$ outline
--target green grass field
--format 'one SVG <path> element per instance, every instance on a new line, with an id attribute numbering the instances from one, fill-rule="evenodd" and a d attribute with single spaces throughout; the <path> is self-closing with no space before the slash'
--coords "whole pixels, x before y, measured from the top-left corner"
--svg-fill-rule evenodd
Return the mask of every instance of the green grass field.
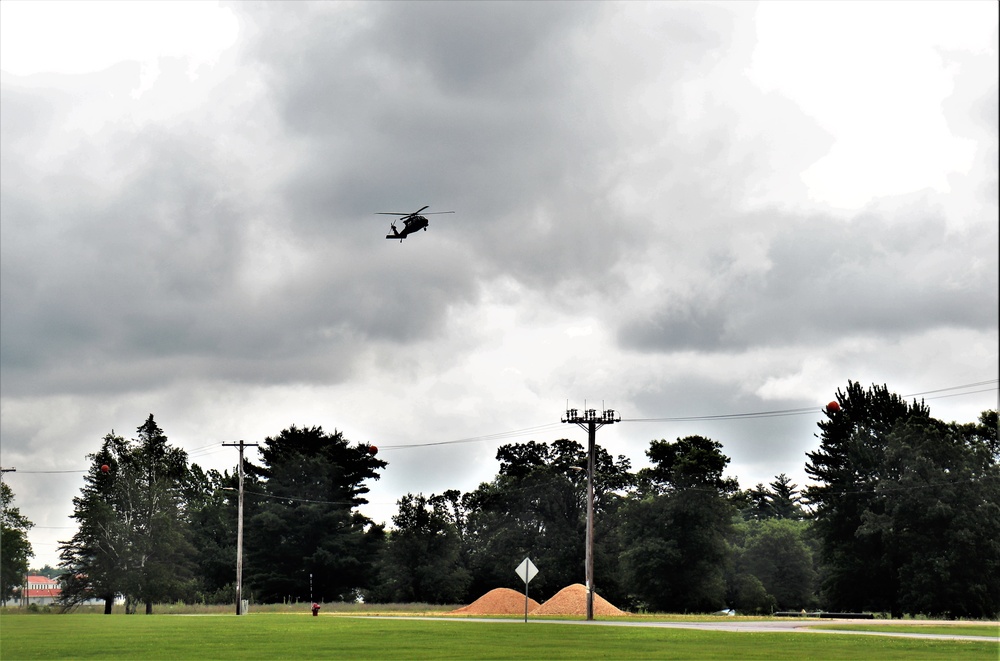
<path id="1" fill-rule="evenodd" d="M 819 624 L 814 628 L 821 629 L 857 631 L 874 631 L 895 633 L 899 632 L 948 635 L 979 636 L 993 638 L 1000 638 L 1000 627 L 996 624 L 978 624 L 967 622 L 958 622 L 954 624 L 922 624 L 904 621 L 900 622 L 869 624 Z"/>
<path id="2" fill-rule="evenodd" d="M 994 641 L 948 641 L 806 633 L 733 633 L 654 628 L 509 621 L 488 623 L 443 618 L 433 621 L 323 615 L 315 617 L 299 613 L 253 613 L 240 617 L 233 615 L 10 615 L 0 615 L 0 659 L 14 661 L 33 659 L 331 659 L 645 659 L 876 659 L 880 661 L 928 659 L 998 659 L 1000 644 Z"/>

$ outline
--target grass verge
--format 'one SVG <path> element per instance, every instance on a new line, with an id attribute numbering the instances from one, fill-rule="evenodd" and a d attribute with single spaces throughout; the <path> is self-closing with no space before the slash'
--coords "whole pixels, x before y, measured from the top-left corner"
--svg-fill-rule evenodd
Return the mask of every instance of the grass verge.
<path id="1" fill-rule="evenodd" d="M 1000 640 L 1000 625 L 994 624 L 980 624 L 965 622 L 959 622 L 946 624 L 936 623 L 921 624 L 913 622 L 902 621 L 898 623 L 887 624 L 883 623 L 875 624 L 854 623 L 850 624 L 827 624 L 810 627 L 819 630 L 874 631 L 878 632 L 899 633 L 903 632 L 910 633 L 952 635 L 981 636 Z"/>
<path id="2" fill-rule="evenodd" d="M 0 616 L 0 660 L 54 659 L 327 659 L 331 658 L 374 659 L 752 659 L 770 660 L 777 658 L 840 659 L 877 658 L 881 661 L 935 659 L 996 661 L 1000 645 L 990 641 L 955 641 L 794 633 L 735 633 L 621 626 L 582 626 L 578 624 L 458 621 L 451 619 L 424 621 L 284 614 L 254 613 L 241 617 L 233 615 L 196 616 L 156 615 L 111 616 L 80 614 L 53 616 Z"/>

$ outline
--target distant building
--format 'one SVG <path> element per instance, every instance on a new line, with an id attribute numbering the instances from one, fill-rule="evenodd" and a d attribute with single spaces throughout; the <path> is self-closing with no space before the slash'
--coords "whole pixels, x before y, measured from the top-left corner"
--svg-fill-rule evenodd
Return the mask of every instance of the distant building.
<path id="1" fill-rule="evenodd" d="M 61 592 L 59 581 L 54 579 L 39 575 L 29 575 L 25 577 L 25 583 L 22 588 L 18 601 L 21 606 L 26 607 L 32 604 L 43 605 L 50 605 L 54 603 L 59 599 Z"/>
<path id="2" fill-rule="evenodd" d="M 55 604 L 61 596 L 61 587 L 58 579 L 53 579 L 40 575 L 27 575 L 23 585 L 15 589 L 14 600 L 18 607 L 26 607 L 32 604 L 41 606 Z M 77 605 L 104 605 L 104 599 L 92 598 L 78 603 Z M 115 603 L 120 604 L 125 602 L 120 596 L 116 596 Z"/>

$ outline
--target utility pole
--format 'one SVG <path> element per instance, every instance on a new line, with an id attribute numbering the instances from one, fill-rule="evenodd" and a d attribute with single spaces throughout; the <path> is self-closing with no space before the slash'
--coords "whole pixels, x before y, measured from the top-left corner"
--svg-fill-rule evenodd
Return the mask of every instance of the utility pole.
<path id="1" fill-rule="evenodd" d="M 588 432 L 587 500 L 586 545 L 586 577 L 587 597 L 586 620 L 593 620 L 594 571 L 593 556 L 594 524 L 594 483 L 596 430 L 605 425 L 620 422 L 621 418 L 617 416 L 614 410 L 603 410 L 599 416 L 596 410 L 592 409 L 585 410 L 581 416 L 577 409 L 568 409 L 562 422 L 576 424 Z"/>
<path id="2" fill-rule="evenodd" d="M 242 615 L 242 574 L 243 554 L 242 550 L 243 542 L 243 491 L 244 475 L 243 460 L 245 447 L 258 447 L 257 443 L 245 443 L 242 439 L 237 443 L 223 443 L 224 447 L 239 447 L 239 461 L 238 470 L 239 482 L 238 505 L 238 527 L 236 573 L 236 615 Z"/>
<path id="3" fill-rule="evenodd" d="M 0 484 L 2 484 L 3 480 L 3 474 L 10 472 L 16 472 L 17 469 L 12 467 L 10 468 L 4 468 L 0 467 Z"/>
<path id="4" fill-rule="evenodd" d="M 16 472 L 17 469 L 12 467 L 13 468 L 4 468 L 0 467 L 0 483 L 2 483 L 4 473 L 12 472 Z"/>
<path id="5" fill-rule="evenodd" d="M 24 583 L 21 588 L 19 597 L 22 604 L 26 607 L 27 605 L 24 601 L 28 593 L 27 590 L 27 574 L 24 577 Z M 16 468 L 4 468 L 0 467 L 0 486 L 2 486 L 3 480 L 3 474 L 10 472 L 16 472 Z M 0 516 L 6 517 L 6 512 L 0 512 Z M 1 605 L 6 606 L 5 598 Z M 6 504 L 4 504 L 4 508 L 6 508 Z"/>

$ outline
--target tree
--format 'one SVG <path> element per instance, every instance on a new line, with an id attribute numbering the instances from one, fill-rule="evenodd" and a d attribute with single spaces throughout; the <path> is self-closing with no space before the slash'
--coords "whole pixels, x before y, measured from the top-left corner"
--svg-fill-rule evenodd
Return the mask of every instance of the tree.
<path id="1" fill-rule="evenodd" d="M 111 614 L 116 594 L 123 592 L 129 552 L 128 524 L 118 516 L 117 505 L 120 510 L 120 499 L 116 489 L 119 463 L 128 455 L 128 442 L 112 432 L 104 437 L 101 448 L 97 453 L 88 456 L 90 463 L 80 495 L 73 498 L 74 512 L 71 516 L 78 521 L 78 529 L 70 541 L 60 543 L 61 566 L 65 571 L 61 578 L 61 592 L 60 601 L 64 609 L 69 609 L 86 600 L 96 598 L 105 600 L 105 614 Z M 109 466 L 107 471 L 102 471 L 102 466 Z"/>
<path id="2" fill-rule="evenodd" d="M 700 436 L 691 436 L 673 442 L 652 441 L 646 453 L 654 465 L 639 472 L 640 499 L 628 504 L 624 512 L 624 534 L 631 544 L 622 554 L 622 571 L 634 601 L 641 607 L 652 610 L 682 612 L 716 610 L 724 605 L 726 594 L 724 569 L 727 556 L 727 541 L 736 509 L 730 500 L 739 490 L 735 479 L 722 477 L 730 459 L 723 454 L 719 443 Z"/>
<path id="3" fill-rule="evenodd" d="M 105 600 L 105 612 L 110 614 L 115 594 L 122 594 L 126 600 L 126 612 L 134 612 L 137 603 L 145 603 L 147 613 L 152 613 L 152 602 L 183 597 L 190 577 L 190 558 L 192 554 L 183 505 L 183 488 L 188 475 L 187 456 L 183 450 L 169 446 L 167 439 L 151 414 L 137 430 L 139 436 L 130 442 L 112 433 L 105 437 L 99 452 L 87 456 L 92 460 L 80 496 L 73 498 L 75 518 L 80 528 L 69 542 L 62 542 L 60 555 L 64 569 L 61 600 L 65 608 L 71 608 L 84 600 L 97 597 Z"/>
<path id="4" fill-rule="evenodd" d="M 16 589 L 22 585 L 24 576 L 28 569 L 28 559 L 34 555 L 26 533 L 35 525 L 20 513 L 19 508 L 13 506 L 14 494 L 9 485 L 0 481 L 0 603 L 6 604 L 7 600 L 11 599 Z"/>
<path id="5" fill-rule="evenodd" d="M 807 516 L 801 504 L 802 500 L 797 485 L 792 483 L 789 477 L 782 473 L 770 484 L 770 488 L 766 487 L 762 483 L 758 483 L 754 488 L 738 493 L 734 500 L 745 520 L 761 520 L 774 518 L 787 519 L 802 519 Z"/>
<path id="6" fill-rule="evenodd" d="M 363 496 L 369 491 L 364 481 L 379 478 L 378 471 L 388 465 L 370 453 L 368 444 L 351 445 L 341 432 L 325 433 L 321 427 L 300 428 L 292 426 L 274 437 L 267 437 L 261 447 L 262 466 L 248 466 L 249 474 L 260 480 L 261 496 L 247 522 L 245 578 L 259 600 L 266 602 L 310 599 L 310 575 L 315 597 L 321 600 L 353 600 L 360 590 L 372 588 L 376 580 L 376 560 L 384 542 L 384 530 L 355 509 L 368 502 Z"/>
<path id="7" fill-rule="evenodd" d="M 984 412 L 978 425 L 957 425 L 920 417 L 902 421 L 887 438 L 884 478 L 875 488 L 882 507 L 865 512 L 858 536 L 873 539 L 893 548 L 900 585 L 895 610 L 949 617 L 993 618 L 1000 612 L 1000 471 L 996 449 L 996 412 Z"/>
<path id="8" fill-rule="evenodd" d="M 812 607 L 815 603 L 816 574 L 812 551 L 807 542 L 810 526 L 805 520 L 770 518 L 763 520 L 751 520 L 737 524 L 733 541 L 733 566 L 730 582 L 730 604 L 742 612 L 769 612 L 773 610 L 795 610 Z M 763 600 L 754 588 L 759 584 L 765 596 Z M 754 578 L 756 582 L 747 582 L 747 576 Z"/>
<path id="9" fill-rule="evenodd" d="M 220 473 L 215 470 L 204 471 L 196 464 L 191 466 L 190 474 L 184 488 L 185 512 L 191 531 L 191 544 L 195 550 L 193 556 L 196 599 L 204 603 L 233 603 L 236 597 L 235 580 L 236 576 L 235 567 L 237 531 L 237 500 L 238 478 L 227 471 Z M 253 481 L 245 479 L 245 489 L 257 490 Z"/>
<path id="10" fill-rule="evenodd" d="M 774 481 L 770 483 L 771 490 L 768 501 L 772 518 L 800 520 L 806 516 L 801 504 L 802 499 L 799 493 L 798 485 L 792 483 L 788 476 L 783 473 L 778 475 Z"/>
<path id="11" fill-rule="evenodd" d="M 754 488 L 743 491 L 737 498 L 737 504 L 744 519 L 749 520 L 761 520 L 772 518 L 774 514 L 771 502 L 774 494 L 762 483 L 758 483 Z"/>
<path id="12" fill-rule="evenodd" d="M 376 601 L 397 602 L 454 603 L 464 600 L 471 578 L 462 561 L 462 539 L 455 517 L 460 495 L 455 489 L 442 494 L 429 496 L 408 494 L 397 502 L 398 512 L 393 518 L 394 529 L 389 533 L 381 565 L 380 585 L 374 596 Z"/>
<path id="13" fill-rule="evenodd" d="M 190 543 L 188 525 L 184 510 L 184 487 L 188 480 L 187 455 L 183 450 L 169 446 L 167 439 L 151 414 L 140 428 L 129 461 L 133 480 L 125 483 L 128 506 L 134 519 L 133 554 L 136 570 L 131 576 L 138 580 L 131 593 L 146 605 L 146 614 L 152 613 L 152 603 L 181 597 L 190 578 L 194 549 Z"/>
<path id="14" fill-rule="evenodd" d="M 493 482 L 482 484 L 462 501 L 468 514 L 466 540 L 468 547 L 469 566 L 473 576 L 471 587 L 476 595 L 498 587 L 523 589 L 512 569 L 527 556 L 542 570 L 532 584 L 533 593 L 544 599 L 571 582 L 579 582 L 584 560 L 584 508 L 583 474 L 570 468 L 583 452 L 580 445 L 568 441 L 557 449 L 551 444 L 533 442 L 501 446 L 496 455 L 501 469 Z"/>
<path id="15" fill-rule="evenodd" d="M 827 608 L 835 610 L 865 610 L 899 613 L 896 609 L 899 586 L 899 562 L 896 545 L 887 537 L 863 533 L 867 517 L 884 515 L 886 502 L 877 488 L 887 477 L 886 453 L 890 435 L 896 426 L 908 420 L 929 418 L 929 409 L 922 403 L 908 403 L 884 386 L 872 386 L 866 391 L 857 383 L 849 382 L 846 391 L 837 391 L 838 410 L 826 409 L 827 420 L 818 423 L 821 430 L 819 450 L 809 453 L 805 470 L 818 484 L 807 489 L 806 496 L 814 509 L 814 526 L 821 545 L 824 575 L 823 596 Z"/>
<path id="16" fill-rule="evenodd" d="M 463 509 L 468 512 L 465 536 L 469 568 L 472 573 L 472 597 L 497 587 L 523 589 L 512 569 L 524 558 L 529 556 L 540 571 L 531 584 L 532 593 L 544 599 L 569 584 L 581 582 L 584 573 L 586 505 L 586 452 L 579 443 L 563 438 L 550 444 L 533 442 L 500 446 L 496 455 L 500 466 L 497 478 L 463 497 Z M 610 521 L 606 517 L 617 497 L 615 493 L 632 482 L 628 460 L 620 456 L 615 460 L 599 445 L 595 450 L 595 570 L 601 590 L 605 595 L 614 592 L 615 573 L 606 561 L 615 553 L 607 553 L 607 545 L 616 539 L 608 534 Z"/>
<path id="17" fill-rule="evenodd" d="M 638 479 L 656 494 L 677 492 L 687 489 L 700 489 L 732 495 L 738 490 L 738 484 L 734 478 L 724 478 L 723 473 L 730 459 L 721 452 L 721 444 L 701 436 L 690 436 L 671 443 L 664 440 L 652 441 L 646 455 L 654 465 L 640 472 Z"/>
<path id="18" fill-rule="evenodd" d="M 57 568 L 53 567 L 46 563 L 42 568 L 29 568 L 27 571 L 29 575 L 45 576 L 47 578 L 54 580 L 58 579 L 62 572 Z"/>

